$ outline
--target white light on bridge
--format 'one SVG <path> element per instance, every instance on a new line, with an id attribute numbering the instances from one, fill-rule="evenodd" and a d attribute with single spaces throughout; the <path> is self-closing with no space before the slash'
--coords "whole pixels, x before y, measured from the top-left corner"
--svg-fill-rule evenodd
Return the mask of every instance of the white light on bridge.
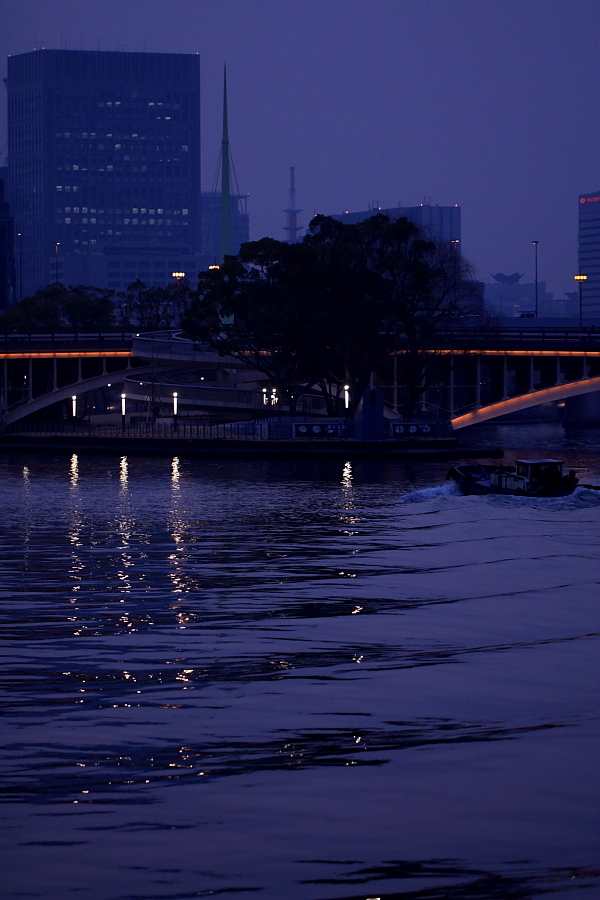
<path id="1" fill-rule="evenodd" d="M 344 385 L 344 399 L 345 409 L 349 409 L 350 402 L 349 385 Z"/>
<path id="2" fill-rule="evenodd" d="M 126 411 L 126 394 L 122 392 L 121 397 L 121 415 L 125 417 Z"/>
<path id="3" fill-rule="evenodd" d="M 178 411 L 178 394 L 177 392 L 173 392 L 173 415 L 177 417 Z"/>
<path id="4" fill-rule="evenodd" d="M 71 399 L 72 401 L 72 416 L 75 418 L 77 415 L 77 399 L 76 395 L 72 395 Z"/>

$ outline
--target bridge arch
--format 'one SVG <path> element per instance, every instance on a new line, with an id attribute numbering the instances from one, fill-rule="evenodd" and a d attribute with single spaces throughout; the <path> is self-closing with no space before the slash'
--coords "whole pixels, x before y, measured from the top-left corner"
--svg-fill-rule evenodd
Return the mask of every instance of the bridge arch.
<path id="1" fill-rule="evenodd" d="M 451 419 L 450 423 L 453 430 L 458 430 L 471 425 L 482 422 L 542 404 L 588 393 L 600 390 L 600 377 L 593 377 L 570 382 L 530 392 L 481 407 Z"/>

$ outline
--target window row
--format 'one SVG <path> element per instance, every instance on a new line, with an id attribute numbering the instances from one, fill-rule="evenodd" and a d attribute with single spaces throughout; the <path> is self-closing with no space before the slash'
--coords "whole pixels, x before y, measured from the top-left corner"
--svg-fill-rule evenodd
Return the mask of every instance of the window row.
<path id="1" fill-rule="evenodd" d="M 104 209 L 87 207 L 73 207 L 67 206 L 63 208 L 59 207 L 55 210 L 59 214 L 65 213 L 84 214 L 84 215 L 97 213 L 101 215 L 127 215 L 130 213 L 135 215 L 139 214 L 152 216 L 156 214 L 162 216 L 165 212 L 164 208 L 147 208 L 137 207 L 130 209 L 108 209 L 105 211 Z M 187 216 L 190 211 L 186 208 L 182 209 L 166 210 L 166 215 L 180 215 Z"/>
<path id="2" fill-rule="evenodd" d="M 188 225 L 188 221 L 157 218 L 142 219 L 136 218 L 125 218 L 114 223 L 115 224 L 129 226 L 129 225 L 138 226 L 156 225 L 161 226 L 165 224 L 169 226 L 179 227 Z M 89 224 L 96 225 L 113 224 L 111 220 L 98 219 L 95 217 L 83 217 L 74 221 L 73 222 L 72 217 L 56 218 L 56 224 L 63 224 L 72 225 Z"/>

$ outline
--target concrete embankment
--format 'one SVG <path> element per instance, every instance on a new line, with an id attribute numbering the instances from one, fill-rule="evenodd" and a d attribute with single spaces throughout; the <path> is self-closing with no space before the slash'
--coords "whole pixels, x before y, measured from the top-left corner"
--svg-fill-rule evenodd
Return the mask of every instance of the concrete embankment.
<path id="1" fill-rule="evenodd" d="M 254 440 L 208 439 L 169 437 L 151 437 L 115 436 L 105 437 L 69 434 L 53 435 L 4 434 L 0 436 L 0 452 L 57 452 L 151 456 L 164 456 L 175 455 L 192 457 L 248 459 L 253 458 L 326 458 L 394 460 L 413 459 L 502 458 L 503 452 L 498 448 L 484 448 L 462 447 L 456 439 L 428 439 L 409 441 L 312 440 Z"/>

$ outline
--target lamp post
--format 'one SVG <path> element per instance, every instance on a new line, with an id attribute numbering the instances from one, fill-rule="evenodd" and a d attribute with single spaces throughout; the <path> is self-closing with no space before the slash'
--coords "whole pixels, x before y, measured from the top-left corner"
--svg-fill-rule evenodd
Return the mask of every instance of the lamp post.
<path id="1" fill-rule="evenodd" d="M 76 395 L 72 395 L 71 399 L 72 403 L 72 417 L 75 419 L 77 415 L 77 399 Z"/>
<path id="2" fill-rule="evenodd" d="M 58 249 L 60 245 L 60 242 L 55 242 L 55 280 L 57 285 L 59 282 L 58 271 L 59 273 L 58 253 Z"/>
<path id="3" fill-rule="evenodd" d="M 350 405 L 349 385 L 345 384 L 344 387 L 344 401 L 345 409 L 348 410 Z"/>
<path id="4" fill-rule="evenodd" d="M 582 292 L 583 284 L 588 278 L 588 276 L 580 274 L 574 276 L 574 280 L 578 281 L 579 291 L 579 324 L 581 329 L 583 326 L 583 313 Z"/>
<path id="5" fill-rule="evenodd" d="M 122 392 L 121 397 L 121 410 L 122 430 L 125 431 L 126 421 L 126 394 Z"/>
<path id="6" fill-rule="evenodd" d="M 535 249 L 535 317 L 538 318 L 538 245 L 539 241 L 531 241 Z"/>
<path id="7" fill-rule="evenodd" d="M 178 414 L 178 393 L 173 391 L 173 425 L 175 433 L 177 432 Z M 184 435 L 185 437 L 185 430 Z"/>
<path id="8" fill-rule="evenodd" d="M 23 247 L 22 245 L 23 233 L 18 231 L 17 235 L 18 239 L 19 257 L 19 284 L 18 299 L 20 302 L 23 298 Z"/>

